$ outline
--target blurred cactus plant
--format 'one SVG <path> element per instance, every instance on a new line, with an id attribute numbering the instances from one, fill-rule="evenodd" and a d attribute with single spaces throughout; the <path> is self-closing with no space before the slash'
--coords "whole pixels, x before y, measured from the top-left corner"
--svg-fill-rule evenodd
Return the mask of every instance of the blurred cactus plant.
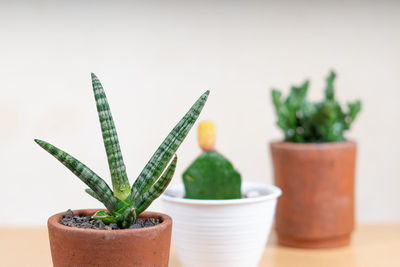
<path id="1" fill-rule="evenodd" d="M 183 174 L 183 180 L 185 188 L 185 197 L 193 199 L 232 199 L 241 198 L 241 177 L 240 173 L 236 171 L 230 161 L 214 150 L 216 134 L 214 123 L 207 121 L 200 123 L 198 130 L 198 142 L 203 151 L 203 153 L 187 168 Z"/>
<path id="2" fill-rule="evenodd" d="M 147 208 L 166 188 L 171 180 L 175 170 L 177 162 L 177 157 L 175 153 L 198 117 L 209 95 L 209 91 L 206 91 L 195 103 L 169 134 L 156 151 L 142 171 L 132 186 L 130 186 L 122 156 L 116 131 L 108 102 L 102 86 L 98 78 L 92 72 L 92 84 L 105 148 L 113 187 L 113 192 L 109 187 L 105 181 L 85 165 L 67 153 L 44 141 L 35 139 L 35 142 L 61 162 L 89 187 L 86 192 L 104 204 L 108 211 L 100 211 L 93 215 L 93 219 L 99 219 L 106 223 L 118 223 L 121 228 L 128 228 L 135 221 L 137 216 Z"/>
<path id="3" fill-rule="evenodd" d="M 335 98 L 334 86 L 334 82 L 336 75 L 332 70 L 326 79 L 325 98 L 322 102 L 310 103 L 306 98 L 309 85 L 309 80 L 305 81 L 300 87 L 292 86 L 288 97 L 282 101 L 282 93 L 277 90 L 272 90 L 272 99 L 278 119 L 277 124 L 284 131 L 285 137 L 285 141 L 298 143 L 323 142 L 336 142 L 345 141 L 344 132 L 349 129 L 361 109 L 361 102 L 357 101 L 347 104 L 347 108 L 346 113 Z"/>

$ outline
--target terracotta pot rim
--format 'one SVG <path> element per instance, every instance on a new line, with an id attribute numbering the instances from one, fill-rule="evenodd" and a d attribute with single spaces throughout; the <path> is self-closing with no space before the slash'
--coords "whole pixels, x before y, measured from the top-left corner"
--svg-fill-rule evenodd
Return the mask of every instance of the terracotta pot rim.
<path id="1" fill-rule="evenodd" d="M 331 149 L 356 146 L 357 145 L 356 141 L 352 140 L 346 140 L 344 141 L 338 142 L 334 142 L 312 143 L 299 143 L 283 141 L 273 141 L 269 143 L 271 147 L 287 149 L 291 149 L 296 150 L 294 149 L 303 150 L 313 150 L 318 149 L 320 150 Z"/>
<path id="2" fill-rule="evenodd" d="M 250 182 L 242 182 L 242 188 L 247 187 L 260 188 L 269 192 L 265 195 L 262 195 L 257 197 L 236 199 L 188 199 L 183 197 L 184 188 L 184 184 L 177 184 L 169 186 L 166 191 L 162 194 L 161 199 L 164 201 L 170 202 L 187 205 L 196 205 L 200 206 L 205 205 L 211 206 L 234 205 L 239 205 L 250 204 L 258 202 L 267 201 L 275 199 L 279 197 L 282 193 L 281 189 L 275 185 L 269 184 Z M 173 193 L 179 193 L 178 197 L 173 195 L 172 191 L 176 191 Z"/>
<path id="3" fill-rule="evenodd" d="M 141 233 L 145 234 L 152 231 L 161 228 L 173 223 L 171 217 L 165 214 L 156 212 L 146 211 L 141 213 L 138 217 L 141 218 L 158 218 L 162 220 L 160 224 L 150 227 L 131 229 L 106 230 L 86 229 L 66 226 L 59 223 L 62 217 L 66 212 L 63 212 L 52 215 L 48 220 L 47 225 L 58 229 L 67 232 L 77 234 L 102 235 L 101 236 L 108 235 L 106 236 L 115 235 L 125 235 L 131 233 L 136 235 Z M 80 209 L 76 210 L 72 210 L 74 214 L 83 214 L 87 216 L 101 210 L 106 210 L 104 209 Z"/>

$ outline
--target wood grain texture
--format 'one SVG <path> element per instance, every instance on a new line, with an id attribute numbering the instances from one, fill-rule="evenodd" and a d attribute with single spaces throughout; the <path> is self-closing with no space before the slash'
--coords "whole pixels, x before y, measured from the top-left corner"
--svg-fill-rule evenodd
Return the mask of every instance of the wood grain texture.
<path id="1" fill-rule="evenodd" d="M 275 236 L 273 235 L 264 253 L 260 266 L 265 267 L 290 267 L 294 266 L 299 267 L 318 267 L 322 266 L 327 267 L 373 267 L 377 266 L 392 267 L 396 267 L 400 266 L 400 224 L 382 224 L 380 225 L 362 225 L 357 227 L 354 233 L 351 245 L 345 248 L 312 250 L 306 249 L 296 249 L 277 246 Z M 48 238 L 47 233 L 47 229 L 41 228 L 3 228 L 0 228 L 0 246 L 1 266 L 14 267 L 34 267 L 39 266 L 41 267 L 52 266 Z M 171 250 L 170 267 L 180 267 L 179 261 Z"/>

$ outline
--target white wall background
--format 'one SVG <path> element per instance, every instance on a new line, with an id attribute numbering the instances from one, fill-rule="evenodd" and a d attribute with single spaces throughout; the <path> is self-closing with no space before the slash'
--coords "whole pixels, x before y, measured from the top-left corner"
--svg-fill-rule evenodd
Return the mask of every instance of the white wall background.
<path id="1" fill-rule="evenodd" d="M 107 2 L 94 1 L 85 3 L 66 1 L 62 3 L 38 1 L 34 3 L 13 4 L 0 3 L 0 160 L 1 164 L 0 225 L 44 225 L 49 215 L 70 208 L 101 207 L 98 203 L 83 192 L 85 185 L 34 143 L 33 138 L 44 139 L 68 151 L 109 181 L 108 169 L 90 83 L 90 72 L 96 72 L 106 89 L 117 127 L 128 174 L 133 181 L 164 137 L 202 92 L 211 88 L 211 95 L 200 119 L 214 119 L 218 128 L 217 149 L 232 160 L 245 180 L 272 183 L 272 169 L 267 143 L 283 137 L 275 124 L 275 115 L 270 102 L 269 91 L 272 86 L 288 91 L 289 84 L 300 83 L 306 78 L 312 79 L 311 98 L 320 99 L 326 76 L 331 67 L 338 71 L 337 94 L 343 102 L 361 97 L 364 108 L 348 137 L 356 139 L 359 144 L 357 183 L 357 217 L 360 222 L 400 221 L 400 164 L 399 160 L 400 138 L 400 82 L 400 4 L 393 1 L 360 2 L 338 1 L 277 1 L 260 3 L 248 1 L 223 1 L 169 2 L 165 1 Z M 200 153 L 193 130 L 178 152 L 179 166 L 173 182 L 178 184 L 183 169 Z M 157 202 L 152 209 L 160 209 Z"/>

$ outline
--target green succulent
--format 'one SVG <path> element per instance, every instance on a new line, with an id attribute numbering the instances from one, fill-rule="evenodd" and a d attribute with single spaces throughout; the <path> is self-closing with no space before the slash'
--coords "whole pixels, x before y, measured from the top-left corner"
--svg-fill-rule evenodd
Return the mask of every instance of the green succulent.
<path id="1" fill-rule="evenodd" d="M 185 198 L 196 199 L 232 199 L 241 198 L 241 174 L 236 170 L 231 162 L 221 154 L 215 150 L 216 130 L 215 125 L 210 121 L 204 121 L 199 124 L 198 131 L 198 139 L 199 145 L 203 151 L 190 165 L 184 172 L 182 176 L 185 189 Z"/>
<path id="2" fill-rule="evenodd" d="M 345 111 L 335 98 L 334 86 L 334 82 L 336 75 L 332 70 L 326 79 L 325 98 L 322 102 L 308 102 L 306 98 L 309 85 L 308 79 L 300 86 L 292 86 L 289 94 L 285 100 L 282 100 L 282 93 L 277 90 L 272 90 L 272 99 L 278 119 L 277 124 L 284 132 L 285 136 L 285 141 L 298 143 L 323 142 L 336 142 L 345 141 L 344 131 L 349 130 L 351 125 L 361 109 L 361 102 L 357 101 L 347 104 L 347 110 Z"/>
<path id="3" fill-rule="evenodd" d="M 142 212 L 165 190 L 172 178 L 177 164 L 177 156 L 174 154 L 186 136 L 198 117 L 209 95 L 209 91 L 206 91 L 195 103 L 169 134 L 158 148 L 131 187 L 130 185 L 123 160 L 116 130 L 106 96 L 103 88 L 98 78 L 92 73 L 92 82 L 102 134 L 112 180 L 113 192 L 105 181 L 94 172 L 78 160 L 60 149 L 42 140 L 35 139 L 35 142 L 57 159 L 70 170 L 89 187 L 86 192 L 104 204 L 108 211 L 100 211 L 93 215 L 93 219 L 99 219 L 106 223 L 118 223 L 121 228 L 127 228 L 135 221 L 137 216 Z"/>
<path id="4" fill-rule="evenodd" d="M 196 199 L 234 199 L 241 198 L 241 175 L 233 166 L 231 162 L 219 153 L 215 151 L 205 151 L 186 169 L 182 176 L 185 188 L 185 198 Z"/>

